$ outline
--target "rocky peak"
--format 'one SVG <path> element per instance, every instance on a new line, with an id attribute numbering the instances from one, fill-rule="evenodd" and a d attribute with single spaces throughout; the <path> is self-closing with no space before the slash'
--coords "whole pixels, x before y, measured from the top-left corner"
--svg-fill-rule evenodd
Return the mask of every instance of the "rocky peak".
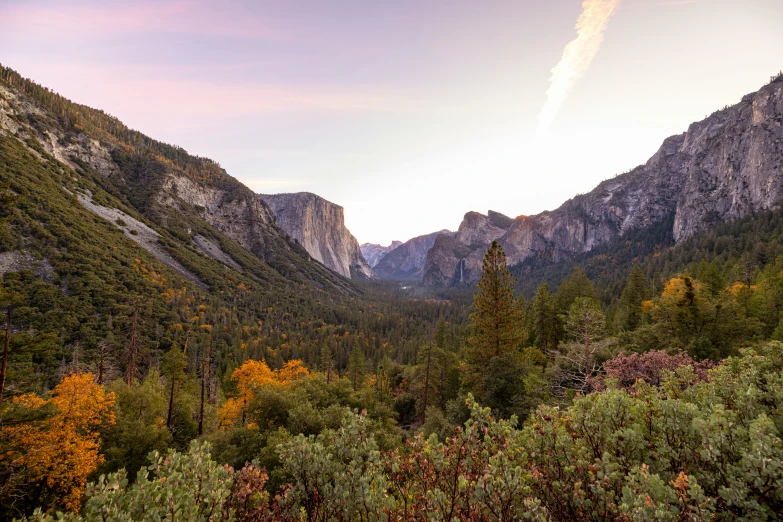
<path id="1" fill-rule="evenodd" d="M 490 210 L 487 215 L 485 215 L 473 211 L 466 213 L 456 235 L 456 239 L 461 243 L 465 245 L 486 244 L 501 237 L 512 223 L 512 219 L 502 214 Z"/>
<path id="2" fill-rule="evenodd" d="M 337 273 L 347 278 L 361 278 L 376 279 L 375 275 L 363 256 L 357 241 L 344 225 L 344 208 L 309 192 L 294 193 L 269 195 L 264 194 L 258 195 L 259 199 L 268 205 L 275 217 L 278 225 L 303 246 L 312 257 Z"/>
<path id="3" fill-rule="evenodd" d="M 776 81 L 745 97 L 738 104 L 716 112 L 704 120 L 691 124 L 686 133 L 667 138 L 657 152 L 643 165 L 627 173 L 602 182 L 592 192 L 572 198 L 557 209 L 532 216 L 520 216 L 504 229 L 502 223 L 474 212 L 466 214 L 456 238 L 439 239 L 428 254 L 424 272 L 424 283 L 430 285 L 446 285 L 479 279 L 482 256 L 493 239 L 498 239 L 505 251 L 510 266 L 542 253 L 555 262 L 588 251 L 599 245 L 618 240 L 631 230 L 644 229 L 673 219 L 671 235 L 677 242 L 718 223 L 729 221 L 763 210 L 779 207 L 783 199 L 783 82 Z"/>

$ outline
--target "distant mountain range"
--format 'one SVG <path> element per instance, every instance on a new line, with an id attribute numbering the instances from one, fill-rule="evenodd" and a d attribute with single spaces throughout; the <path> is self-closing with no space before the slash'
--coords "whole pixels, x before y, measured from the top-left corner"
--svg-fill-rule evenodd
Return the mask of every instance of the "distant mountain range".
<path id="1" fill-rule="evenodd" d="M 666 226 L 666 231 L 676 243 L 714 226 L 762 211 L 778 208 L 783 200 L 783 77 L 779 76 L 758 91 L 744 96 L 740 103 L 715 112 L 704 120 L 692 124 L 685 133 L 667 138 L 656 154 L 643 165 L 601 183 L 592 192 L 574 197 L 557 209 L 530 216 L 520 216 L 512 220 L 491 212 L 486 216 L 473 212 L 467 213 L 455 236 L 440 235 L 428 253 L 423 271 L 423 283 L 428 286 L 451 286 L 475 282 L 480 276 L 483 255 L 490 243 L 496 239 L 506 251 L 508 264 L 514 266 L 533 259 L 557 263 L 589 252 L 597 247 L 623 241 L 630 233 Z"/>
<path id="2" fill-rule="evenodd" d="M 422 279 L 427 254 L 434 244 L 438 236 L 450 236 L 454 233 L 447 230 L 443 230 L 413 238 L 399 245 L 385 254 L 375 265 L 374 270 L 380 279 L 387 280 L 414 281 Z"/>
<path id="3" fill-rule="evenodd" d="M 342 207 L 311 193 L 257 195 L 227 173 L 217 163 L 155 140 L 129 128 L 104 112 L 74 103 L 0 66 L 0 134 L 11 148 L 21 147 L 43 165 L 55 160 L 83 177 L 60 183 L 73 202 L 123 231 L 130 241 L 200 289 L 227 284 L 219 271 L 201 266 L 192 256 L 200 256 L 244 277 L 301 283 L 346 294 L 358 291 L 349 279 L 420 280 L 426 286 L 446 287 L 473 283 L 479 278 L 484 251 L 494 239 L 504 247 L 510 267 L 530 262 L 557 263 L 624 240 L 631 234 L 664 227 L 675 243 L 716 225 L 779 206 L 783 199 L 783 82 L 780 78 L 688 128 L 687 132 L 666 139 L 656 154 L 643 165 L 599 184 L 592 192 L 574 197 L 555 210 L 513 218 L 491 211 L 466 213 L 456 232 L 442 230 L 389 245 L 359 244 L 345 227 Z M 36 253 L 20 250 L 3 254 L 17 265 Z M 93 182 L 88 173 L 100 175 Z"/>

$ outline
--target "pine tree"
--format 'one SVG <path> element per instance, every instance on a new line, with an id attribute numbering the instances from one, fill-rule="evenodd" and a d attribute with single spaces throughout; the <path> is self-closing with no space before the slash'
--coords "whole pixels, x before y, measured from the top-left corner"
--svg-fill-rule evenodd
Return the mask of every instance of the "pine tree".
<path id="1" fill-rule="evenodd" d="M 483 274 L 478 284 L 478 290 L 474 295 L 474 311 L 471 315 L 473 326 L 473 333 L 469 340 L 466 356 L 467 373 L 466 378 L 480 397 L 484 371 L 492 358 L 519 353 L 527 337 L 524 327 L 524 312 L 521 302 L 514 296 L 513 291 L 516 281 L 506 266 L 506 257 L 499 243 L 494 240 L 483 261 Z"/>
<path id="2" fill-rule="evenodd" d="M 534 336 L 534 345 L 545 353 L 555 349 L 563 337 L 563 329 L 561 317 L 558 313 L 558 304 L 556 299 L 552 296 L 548 285 L 544 282 L 539 287 L 531 303 L 528 314 L 528 318 L 531 332 Z"/>
<path id="3" fill-rule="evenodd" d="M 598 295 L 592 283 L 585 272 L 582 267 L 578 265 L 574 269 L 569 278 L 563 281 L 558 288 L 556 296 L 560 309 L 564 314 L 568 312 L 572 304 L 576 299 L 581 297 L 588 298 L 598 301 Z"/>
<path id="4" fill-rule="evenodd" d="M 642 317 L 642 303 L 647 298 L 649 285 L 648 280 L 638 265 L 634 264 L 620 298 L 619 320 L 621 327 L 627 330 L 634 330 L 640 325 Z"/>
<path id="5" fill-rule="evenodd" d="M 349 357 L 348 375 L 354 389 L 357 391 L 364 381 L 366 366 L 365 358 L 364 354 L 359 347 L 358 342 L 354 339 L 353 347 Z"/>
<path id="6" fill-rule="evenodd" d="M 446 350 L 446 333 L 447 335 L 446 323 L 443 318 L 440 318 L 436 325 L 435 332 L 433 337 L 433 341 L 436 347 L 442 350 Z"/>
<path id="7" fill-rule="evenodd" d="M 447 347 L 447 323 L 441 318 L 436 325 L 435 332 L 433 338 L 435 349 L 436 360 L 435 371 L 431 377 L 436 394 L 438 407 L 444 412 L 450 387 L 455 377 L 454 371 L 456 362 L 456 354 Z"/>
<path id="8" fill-rule="evenodd" d="M 413 387 L 417 396 L 417 408 L 421 416 L 421 420 L 422 424 L 426 422 L 426 410 L 435 400 L 439 391 L 436 385 L 436 376 L 440 374 L 440 369 L 443 358 L 441 354 L 441 349 L 432 343 L 427 343 L 420 348 L 417 355 L 418 364 L 415 368 L 415 381 Z"/>

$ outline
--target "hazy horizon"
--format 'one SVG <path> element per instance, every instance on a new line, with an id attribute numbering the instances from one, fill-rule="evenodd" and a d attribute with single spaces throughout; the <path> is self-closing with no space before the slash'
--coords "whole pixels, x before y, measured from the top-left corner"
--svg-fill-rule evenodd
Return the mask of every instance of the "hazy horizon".
<path id="1" fill-rule="evenodd" d="M 71 2 L 6 0 L 0 8 L 0 62 L 75 101 L 108 112 L 142 133 L 220 162 L 228 172 L 258 193 L 313 192 L 345 208 L 346 224 L 360 242 L 387 244 L 443 229 L 456 230 L 465 212 L 494 210 L 512 217 L 552 209 L 576 194 L 588 191 L 601 181 L 645 162 L 668 136 L 686 131 L 688 125 L 758 89 L 783 67 L 783 4 L 777 0 L 752 0 L 741 4 L 724 0 L 627 0 L 497 1 L 479 5 L 469 1 L 419 3 L 408 0 L 390 4 L 344 1 L 329 4 L 301 1 L 284 3 L 171 1 L 141 2 L 83 0 Z"/>

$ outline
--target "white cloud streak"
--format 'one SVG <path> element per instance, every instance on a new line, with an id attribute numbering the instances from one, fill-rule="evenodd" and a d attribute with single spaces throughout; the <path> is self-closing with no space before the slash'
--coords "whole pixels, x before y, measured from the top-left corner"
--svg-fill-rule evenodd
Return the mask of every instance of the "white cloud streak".
<path id="1" fill-rule="evenodd" d="M 582 6 L 583 10 L 578 19 L 575 28 L 578 36 L 565 46 L 559 63 L 551 70 L 550 85 L 547 91 L 547 100 L 539 114 L 537 136 L 546 135 L 556 115 L 562 106 L 569 92 L 573 86 L 585 73 L 598 52 L 603 41 L 603 36 L 612 15 L 616 12 L 621 0 L 584 0 Z"/>

